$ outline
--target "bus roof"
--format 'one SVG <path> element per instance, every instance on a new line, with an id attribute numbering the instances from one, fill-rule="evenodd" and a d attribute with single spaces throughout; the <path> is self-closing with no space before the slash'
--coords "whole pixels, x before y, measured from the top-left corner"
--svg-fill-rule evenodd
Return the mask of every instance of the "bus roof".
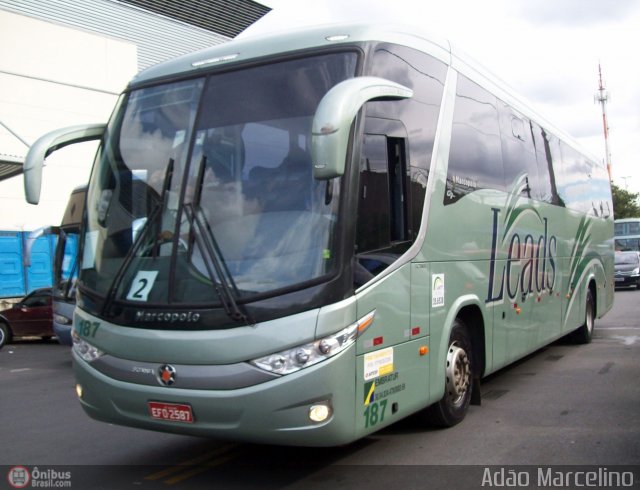
<path id="1" fill-rule="evenodd" d="M 214 67 L 229 66 L 279 54 L 300 52 L 316 48 L 362 43 L 372 41 L 395 43 L 416 49 L 432 56 L 445 63 L 483 87 L 524 115 L 541 125 L 594 161 L 604 166 L 602 159 L 596 158 L 587 151 L 571 136 L 554 125 L 532 108 L 532 104 L 483 66 L 446 39 L 415 27 L 389 24 L 367 23 L 343 23 L 301 28 L 274 33 L 243 37 L 218 45 L 181 56 L 153 66 L 141 72 L 131 81 L 130 88 L 164 79 L 193 75 Z"/>
<path id="2" fill-rule="evenodd" d="M 197 72 L 208 68 L 239 63 L 283 53 L 302 51 L 310 49 L 372 41 L 387 41 L 410 46 L 428 53 L 449 64 L 450 60 L 450 50 L 448 41 L 425 36 L 404 27 L 374 24 L 332 24 L 245 37 L 188 54 L 159 64 L 142 71 L 133 79 L 132 84 L 136 85 L 156 79 Z"/>

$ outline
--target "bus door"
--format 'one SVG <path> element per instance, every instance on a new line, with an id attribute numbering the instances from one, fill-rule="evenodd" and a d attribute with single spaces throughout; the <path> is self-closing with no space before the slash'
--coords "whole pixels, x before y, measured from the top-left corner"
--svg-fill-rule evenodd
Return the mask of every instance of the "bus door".
<path id="1" fill-rule="evenodd" d="M 354 280 L 357 293 L 358 319 L 375 310 L 373 322 L 358 339 L 357 350 L 358 357 L 356 398 L 358 430 L 371 430 L 396 420 L 398 415 L 418 405 L 428 392 L 428 360 L 419 357 L 417 342 L 423 341 L 428 329 L 426 324 L 419 328 L 413 328 L 412 308 L 418 313 L 428 311 L 426 295 L 423 307 L 413 305 L 411 294 L 412 264 L 408 263 L 369 286 L 362 288 L 397 261 L 411 247 L 412 239 L 409 232 L 409 211 L 408 141 L 404 127 L 399 121 L 367 117 L 360 158 L 354 273 Z M 420 315 L 420 321 L 426 321 L 426 315 Z"/>

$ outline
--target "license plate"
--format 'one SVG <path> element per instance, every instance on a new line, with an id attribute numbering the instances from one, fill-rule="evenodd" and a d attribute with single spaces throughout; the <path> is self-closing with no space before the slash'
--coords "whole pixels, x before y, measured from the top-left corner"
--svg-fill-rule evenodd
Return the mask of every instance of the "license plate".
<path id="1" fill-rule="evenodd" d="M 615 278 L 615 282 L 623 282 L 624 280 L 624 278 Z"/>
<path id="2" fill-rule="evenodd" d="M 157 402 L 148 402 L 149 412 L 152 418 L 166 421 L 186 423 L 193 423 L 194 421 L 191 406 L 184 404 L 180 404 Z"/>

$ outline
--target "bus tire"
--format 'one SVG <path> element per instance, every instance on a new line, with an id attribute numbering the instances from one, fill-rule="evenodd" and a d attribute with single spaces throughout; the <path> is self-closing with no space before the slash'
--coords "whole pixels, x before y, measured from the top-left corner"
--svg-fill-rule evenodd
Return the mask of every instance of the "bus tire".
<path id="1" fill-rule="evenodd" d="M 589 344 L 592 340 L 595 321 L 595 300 L 591 287 L 587 291 L 586 298 L 585 321 L 583 325 L 573 332 L 570 337 L 573 342 L 577 344 Z"/>
<path id="2" fill-rule="evenodd" d="M 426 408 L 424 414 L 426 420 L 432 425 L 439 427 L 451 427 L 461 422 L 465 416 L 472 397 L 474 373 L 474 364 L 471 337 L 465 324 L 461 319 L 457 318 L 454 323 L 449 340 L 449 346 L 447 352 L 445 372 L 445 393 L 440 401 Z"/>
<path id="3" fill-rule="evenodd" d="M 5 344 L 10 342 L 12 335 L 11 331 L 6 323 L 0 322 L 0 347 L 1 349 Z"/>

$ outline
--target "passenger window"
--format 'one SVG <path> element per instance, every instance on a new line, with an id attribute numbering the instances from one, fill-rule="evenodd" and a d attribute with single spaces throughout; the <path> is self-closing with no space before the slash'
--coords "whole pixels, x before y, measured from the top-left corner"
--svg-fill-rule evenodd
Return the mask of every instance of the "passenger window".
<path id="1" fill-rule="evenodd" d="M 592 166 L 590 162 L 576 150 L 572 147 L 561 141 L 562 167 L 562 188 L 561 192 L 567 207 L 574 210 L 593 215 L 598 215 L 596 205 L 592 200 L 591 186 L 592 172 Z"/>
<path id="2" fill-rule="evenodd" d="M 407 141 L 405 147 L 408 174 L 407 191 L 409 200 L 407 204 L 408 238 L 412 240 L 416 238 L 421 224 L 428 175 L 432 154 L 447 67 L 444 63 L 426 54 L 410 48 L 381 42 L 375 49 L 370 74 L 399 83 L 413 90 L 413 96 L 409 99 L 392 103 L 387 101 L 367 103 L 367 116 L 390 120 L 401 121 L 406 134 L 411 134 L 411 141 Z M 392 136 L 390 132 L 383 133 Z"/>
<path id="3" fill-rule="evenodd" d="M 359 189 L 356 252 L 361 253 L 386 248 L 391 244 L 391 220 L 389 174 L 389 164 L 387 150 L 387 138 L 382 135 L 366 135 L 364 137 L 362 156 L 360 167 L 360 180 Z"/>
<path id="4" fill-rule="evenodd" d="M 408 179 L 406 157 L 406 139 L 379 134 L 365 134 L 363 139 L 358 200 L 358 210 L 356 230 L 356 269 L 354 281 L 356 286 L 360 286 L 384 270 L 406 251 L 411 244 L 408 231 L 407 207 Z"/>
<path id="5" fill-rule="evenodd" d="M 446 190 L 444 200 L 445 205 L 454 203 L 469 193 L 482 189 L 505 190 L 497 99 L 488 92 L 462 75 L 458 75 L 458 81 L 451 141 Z"/>
<path id="6" fill-rule="evenodd" d="M 504 103 L 500 102 L 500 122 L 502 146 L 502 156 L 504 164 L 505 184 L 507 191 L 518 192 L 522 195 L 529 198 L 538 198 L 540 185 L 536 160 L 535 149 L 530 132 L 525 131 L 525 125 L 529 125 L 528 120 Z"/>
<path id="7" fill-rule="evenodd" d="M 548 135 L 545 130 L 533 122 L 530 122 L 530 129 L 535 150 L 539 179 L 539 184 L 537 193 L 535 194 L 535 198 L 541 201 L 558 205 L 560 201 L 557 189 L 555 173 Z"/>

